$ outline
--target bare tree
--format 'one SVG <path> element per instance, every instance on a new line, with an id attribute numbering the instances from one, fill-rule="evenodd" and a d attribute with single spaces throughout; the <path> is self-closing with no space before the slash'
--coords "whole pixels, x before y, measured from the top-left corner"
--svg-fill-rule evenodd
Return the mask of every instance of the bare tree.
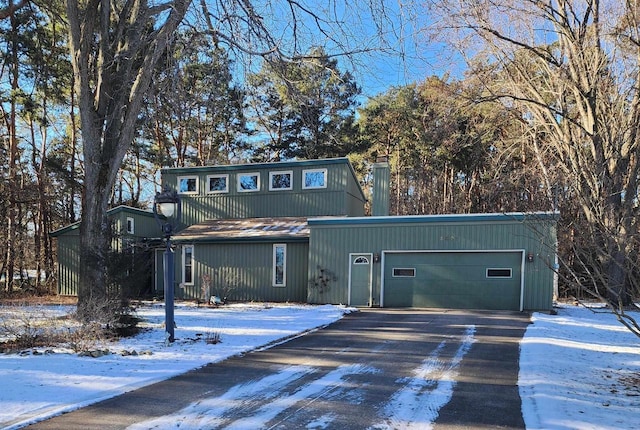
<path id="1" fill-rule="evenodd" d="M 454 42 L 467 56 L 482 57 L 492 67 L 476 68 L 477 73 L 491 73 L 491 79 L 486 79 L 486 99 L 499 100 L 508 107 L 521 113 L 522 118 L 546 138 L 542 142 L 559 163 L 578 203 L 587 229 L 580 232 L 586 240 L 579 241 L 588 248 L 574 249 L 583 269 L 574 279 L 622 312 L 625 306 L 630 304 L 634 287 L 632 276 L 637 264 L 638 228 L 636 220 L 638 213 L 638 179 L 640 172 L 640 47 L 638 33 L 640 27 L 639 2 L 635 0 L 548 0 L 503 0 L 464 2 L 446 1 L 430 1 L 432 11 L 441 19 L 438 32 Z"/>
<path id="2" fill-rule="evenodd" d="M 109 225 L 106 214 L 111 193 L 124 156 L 133 139 L 144 95 L 149 87 L 154 66 L 161 56 L 187 11 L 190 0 L 177 0 L 161 3 L 150 3 L 145 0 L 90 0 L 86 2 L 66 0 L 69 29 L 69 43 L 78 98 L 85 167 L 84 186 L 80 232 L 81 268 L 78 296 L 78 315 L 84 319 L 93 319 L 97 307 L 106 306 L 106 262 L 109 246 Z"/>

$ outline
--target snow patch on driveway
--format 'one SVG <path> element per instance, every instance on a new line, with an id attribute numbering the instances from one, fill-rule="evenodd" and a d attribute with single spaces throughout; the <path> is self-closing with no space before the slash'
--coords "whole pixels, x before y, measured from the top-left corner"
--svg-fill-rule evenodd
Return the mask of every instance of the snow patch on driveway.
<path id="1" fill-rule="evenodd" d="M 385 416 L 384 422 L 372 426 L 372 429 L 384 430 L 393 429 L 430 429 L 438 416 L 439 410 L 450 401 L 461 361 L 475 341 L 475 326 L 467 326 L 461 343 L 453 359 L 449 362 L 442 360 L 440 356 L 446 345 L 446 341 L 441 342 L 435 350 L 423 361 L 421 366 L 414 370 L 414 376 L 405 383 L 404 387 L 393 395 L 390 401 L 383 409 Z"/>
<path id="2" fill-rule="evenodd" d="M 302 365 L 285 367 L 276 373 L 250 383 L 235 386 L 219 397 L 212 397 L 190 405 L 176 413 L 130 426 L 129 430 L 195 428 L 199 429 L 224 427 L 228 429 L 256 429 L 263 428 L 279 414 L 286 410 L 293 408 L 293 415 L 298 409 L 303 409 L 320 397 L 353 389 L 347 380 L 350 375 L 377 373 L 375 368 L 356 364 L 341 366 L 325 375 L 306 384 L 292 393 L 287 390 L 289 385 L 304 377 L 317 372 L 317 368 Z M 270 399 L 269 403 L 255 410 L 251 408 L 252 403 L 263 402 Z M 243 418 L 233 421 L 233 414 L 243 411 Z M 247 415 L 247 411 L 253 411 L 252 415 Z"/>

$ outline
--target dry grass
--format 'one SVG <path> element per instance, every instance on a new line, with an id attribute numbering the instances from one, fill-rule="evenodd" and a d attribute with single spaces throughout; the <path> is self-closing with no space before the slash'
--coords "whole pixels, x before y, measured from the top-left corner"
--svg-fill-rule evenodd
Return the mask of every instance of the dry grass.
<path id="1" fill-rule="evenodd" d="M 97 322 L 82 322 L 77 319 L 75 314 L 53 315 L 51 309 L 57 305 L 68 306 L 77 306 L 77 298 L 65 296 L 39 296 L 16 294 L 5 294 L 0 296 L 0 353 L 10 353 L 32 348 L 61 347 L 70 349 L 76 352 L 82 352 L 94 349 L 99 343 L 121 337 L 131 336 L 138 332 L 139 319 L 133 315 L 121 315 L 111 324 L 104 324 Z"/>
<path id="2" fill-rule="evenodd" d="M 0 292 L 0 305 L 13 305 L 11 306 L 23 305 L 77 305 L 77 296 L 45 295 L 41 296 L 17 292 L 9 293 L 4 292 Z"/>

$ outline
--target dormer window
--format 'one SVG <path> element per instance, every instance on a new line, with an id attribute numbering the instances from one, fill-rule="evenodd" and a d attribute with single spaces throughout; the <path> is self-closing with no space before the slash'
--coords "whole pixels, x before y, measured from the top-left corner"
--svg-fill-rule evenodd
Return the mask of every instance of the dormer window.
<path id="1" fill-rule="evenodd" d="M 247 173 L 238 175 L 238 192 L 248 192 L 259 191 L 260 187 L 259 178 L 259 173 Z"/>
<path id="2" fill-rule="evenodd" d="M 327 169 L 310 169 L 308 170 L 303 170 L 303 180 L 302 189 L 312 189 L 327 188 Z"/>
<path id="3" fill-rule="evenodd" d="M 178 178 L 178 192 L 181 194 L 198 194 L 198 176 L 182 176 Z"/>
<path id="4" fill-rule="evenodd" d="M 282 190 L 291 190 L 293 187 L 293 180 L 292 182 L 293 172 L 291 171 L 275 171 L 270 173 L 269 188 L 271 191 Z"/>
<path id="5" fill-rule="evenodd" d="M 223 174 L 225 175 L 211 175 L 207 176 L 207 192 L 212 194 L 215 193 L 228 193 L 229 190 L 228 185 L 228 181 L 229 175 Z"/>

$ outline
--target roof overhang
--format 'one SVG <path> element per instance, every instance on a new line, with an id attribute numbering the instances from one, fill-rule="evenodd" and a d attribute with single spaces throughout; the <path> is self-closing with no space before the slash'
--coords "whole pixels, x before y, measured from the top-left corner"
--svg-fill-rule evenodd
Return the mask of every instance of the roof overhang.
<path id="1" fill-rule="evenodd" d="M 307 223 L 307 218 L 297 217 L 283 217 L 281 218 L 259 218 L 237 219 L 224 219 L 210 220 L 190 226 L 173 236 L 173 242 L 248 242 L 282 241 L 293 242 L 309 242 L 309 229 Z"/>

